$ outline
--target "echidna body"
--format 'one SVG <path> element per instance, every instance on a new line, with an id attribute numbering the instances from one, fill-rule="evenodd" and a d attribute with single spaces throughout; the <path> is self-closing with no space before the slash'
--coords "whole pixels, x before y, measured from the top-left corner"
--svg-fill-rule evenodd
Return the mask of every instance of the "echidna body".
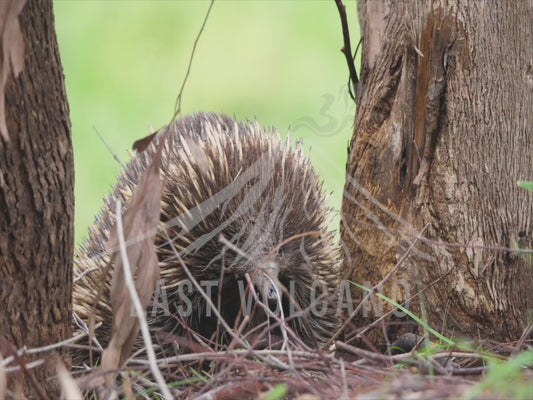
<path id="1" fill-rule="evenodd" d="M 217 329 L 217 318 L 202 295 L 190 284 L 182 262 L 210 296 L 214 305 L 220 304 L 220 312 L 230 327 L 242 319 L 243 303 L 248 297 L 246 273 L 258 291 L 273 300 L 279 293 L 282 297 L 283 313 L 289 327 L 306 343 L 312 346 L 323 344 L 337 327 L 336 309 L 332 301 L 339 283 L 340 252 L 328 227 L 330 212 L 323 193 L 322 184 L 299 145 L 294 149 L 287 141 L 282 141 L 277 133 L 263 131 L 257 123 L 240 123 L 226 116 L 212 113 L 199 113 L 173 123 L 165 145 L 161 169 L 162 189 L 160 232 L 156 236 L 161 281 L 153 307 L 148 307 L 147 316 L 153 334 L 170 333 L 175 337 L 189 337 L 193 331 L 210 340 Z M 111 228 L 115 221 L 114 209 L 117 197 L 125 205 L 142 174 L 151 161 L 159 136 L 152 145 L 128 164 L 91 229 L 89 238 L 77 253 L 73 301 L 76 314 L 86 322 L 91 311 L 102 324 L 95 335 L 104 346 L 110 334 L 112 317 L 109 302 L 110 274 L 105 280 L 104 294 L 94 311 L 94 299 L 98 291 L 101 272 L 110 259 L 105 249 Z M 252 318 L 245 332 L 266 319 Z"/>

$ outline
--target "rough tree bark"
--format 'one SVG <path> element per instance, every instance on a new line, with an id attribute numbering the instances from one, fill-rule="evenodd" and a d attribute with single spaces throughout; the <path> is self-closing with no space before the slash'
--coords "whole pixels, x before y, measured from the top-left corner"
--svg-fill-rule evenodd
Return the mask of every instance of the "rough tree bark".
<path id="1" fill-rule="evenodd" d="M 473 338 L 517 340 L 531 319 L 533 304 L 533 267 L 530 254 L 502 251 L 498 247 L 533 249 L 533 194 L 516 186 L 517 180 L 531 180 L 533 175 L 533 6 L 531 2 L 414 1 L 378 0 L 359 0 L 359 13 L 363 39 L 363 60 L 354 135 L 350 146 L 341 231 L 341 236 L 350 255 L 345 265 L 346 277 L 360 283 L 377 284 L 398 262 L 418 233 L 426 227 L 424 234 L 430 241 L 420 241 L 393 277 L 383 287 L 383 293 L 400 301 L 423 290 L 423 294 L 410 301 L 410 308 L 428 319 L 433 326 L 448 333 L 461 333 Z M 356 318 L 356 330 L 376 319 L 380 313 L 376 303 L 366 318 L 361 312 Z M 381 326 L 369 335 L 375 344 L 385 345 Z M 397 325 L 389 323 L 387 332 L 391 341 L 398 334 Z M 353 288 L 355 301 L 362 298 L 361 289 Z"/>
<path id="2" fill-rule="evenodd" d="M 0 334 L 17 347 L 26 346 L 30 348 L 49 344 L 66 339 L 71 336 L 71 301 L 73 248 L 74 182 L 73 156 L 69 112 L 62 70 L 55 33 L 52 0 L 29 0 L 19 17 L 25 46 L 24 70 L 16 79 L 9 77 L 6 89 L 6 118 L 11 142 L 0 141 Z M 54 382 L 46 379 L 55 374 L 55 362 L 45 362 L 44 367 L 34 369 L 37 382 L 49 394 L 54 392 Z M 33 389 L 20 375 L 10 375 L 12 387 L 18 386 L 31 395 Z"/>

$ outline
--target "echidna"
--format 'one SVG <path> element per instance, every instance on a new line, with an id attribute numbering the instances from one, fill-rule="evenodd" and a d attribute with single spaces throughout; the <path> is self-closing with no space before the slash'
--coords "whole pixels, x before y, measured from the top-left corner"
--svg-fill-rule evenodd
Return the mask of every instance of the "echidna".
<path id="1" fill-rule="evenodd" d="M 153 334 L 170 333 L 172 337 L 189 337 L 192 330 L 210 341 L 217 330 L 217 318 L 208 308 L 204 297 L 190 285 L 181 263 L 185 263 L 196 280 L 209 290 L 214 305 L 220 304 L 220 312 L 230 327 L 241 320 L 242 302 L 248 299 L 246 273 L 260 292 L 267 288 L 267 298 L 276 300 L 276 293 L 282 293 L 283 314 L 288 325 L 303 342 L 315 347 L 326 342 L 339 324 L 333 299 L 339 283 L 340 251 L 328 226 L 330 215 L 321 183 L 299 143 L 294 149 L 288 141 L 282 141 L 277 132 L 265 131 L 255 122 L 239 122 L 227 116 L 213 113 L 198 113 L 173 123 L 164 148 L 161 172 L 162 185 L 161 222 L 156 242 L 161 274 L 161 282 L 155 306 L 148 309 L 147 317 Z M 110 261 L 105 249 L 111 227 L 115 221 L 114 209 L 117 197 L 126 205 L 134 187 L 151 161 L 158 137 L 151 146 L 128 164 L 90 230 L 89 238 L 77 251 L 73 300 L 75 314 L 86 322 L 91 311 L 102 324 L 95 335 L 103 345 L 107 344 L 112 318 L 109 298 L 110 274 L 105 281 L 107 286 L 94 311 L 94 300 L 100 284 L 100 271 Z M 267 318 L 252 318 L 244 333 Z M 275 291 L 276 283 L 284 288 L 282 292 Z M 176 259 L 176 249 L 183 261 Z"/>

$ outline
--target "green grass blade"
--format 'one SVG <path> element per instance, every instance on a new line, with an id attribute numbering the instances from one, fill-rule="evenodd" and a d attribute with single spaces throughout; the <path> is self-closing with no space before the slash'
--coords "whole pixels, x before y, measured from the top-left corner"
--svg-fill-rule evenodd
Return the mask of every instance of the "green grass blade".
<path id="1" fill-rule="evenodd" d="M 424 321 L 404 307 L 398 303 L 384 295 L 378 292 L 374 293 L 379 297 L 393 305 L 405 313 L 421 325 L 428 331 L 445 343 L 452 346 L 455 346 L 455 342 L 446 337 L 438 332 L 432 328 Z M 372 292 L 372 289 L 359 284 L 354 282 L 349 282 L 356 286 L 368 292 Z"/>

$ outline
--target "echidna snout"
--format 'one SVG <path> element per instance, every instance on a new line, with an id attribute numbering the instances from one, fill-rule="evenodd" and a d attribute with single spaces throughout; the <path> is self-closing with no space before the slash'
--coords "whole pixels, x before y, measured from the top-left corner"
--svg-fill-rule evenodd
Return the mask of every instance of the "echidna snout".
<path id="1" fill-rule="evenodd" d="M 254 284 L 259 290 L 269 307 L 276 307 L 282 299 L 282 287 L 278 280 L 279 268 L 273 261 L 268 261 L 258 269 L 261 270 L 256 274 L 256 278 L 254 280 Z"/>

